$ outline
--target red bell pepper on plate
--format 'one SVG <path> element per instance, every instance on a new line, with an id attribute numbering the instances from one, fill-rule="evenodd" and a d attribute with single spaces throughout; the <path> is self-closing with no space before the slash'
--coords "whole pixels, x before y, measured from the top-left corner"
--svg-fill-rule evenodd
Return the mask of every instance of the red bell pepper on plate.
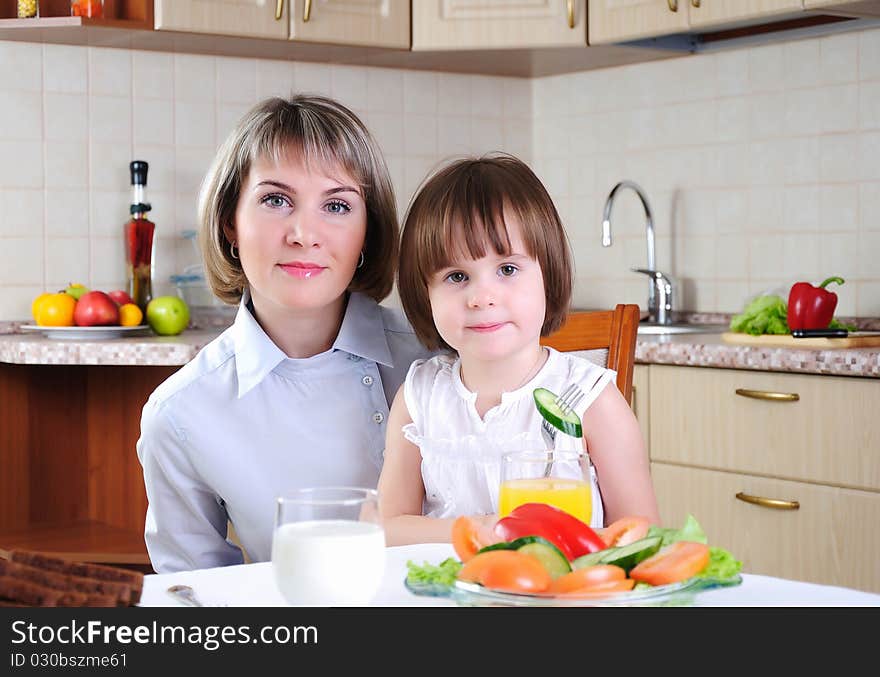
<path id="1" fill-rule="evenodd" d="M 832 282 L 842 285 L 845 281 L 839 277 L 830 277 L 816 287 L 807 282 L 797 282 L 791 288 L 789 295 L 787 311 L 787 323 L 790 330 L 799 329 L 821 329 L 826 328 L 830 325 L 839 297 L 834 293 L 824 288 Z"/>
<path id="2" fill-rule="evenodd" d="M 570 561 L 586 554 L 606 548 L 605 543 L 590 526 L 566 512 L 545 503 L 526 503 L 517 507 L 507 516 L 498 521 L 494 529 L 495 535 L 506 541 L 510 541 L 525 536 L 540 536 L 555 544 Z"/>

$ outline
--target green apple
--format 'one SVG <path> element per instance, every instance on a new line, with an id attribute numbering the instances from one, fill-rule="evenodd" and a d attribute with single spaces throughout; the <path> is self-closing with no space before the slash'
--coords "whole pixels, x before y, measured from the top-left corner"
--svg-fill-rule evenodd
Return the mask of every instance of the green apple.
<path id="1" fill-rule="evenodd" d="M 146 318 L 149 325 L 157 334 L 169 336 L 179 334 L 187 327 L 190 317 L 189 309 L 186 303 L 180 298 L 176 296 L 162 296 L 151 299 L 146 308 Z"/>
<path id="2" fill-rule="evenodd" d="M 72 283 L 63 291 L 73 297 L 74 299 L 79 300 L 81 296 L 82 296 L 90 291 L 90 289 L 81 284 L 77 283 Z"/>

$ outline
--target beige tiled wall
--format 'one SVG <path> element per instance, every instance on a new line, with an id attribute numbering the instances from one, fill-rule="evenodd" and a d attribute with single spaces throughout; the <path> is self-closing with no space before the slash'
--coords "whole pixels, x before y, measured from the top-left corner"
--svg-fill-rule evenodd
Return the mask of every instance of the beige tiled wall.
<path id="1" fill-rule="evenodd" d="M 26 319 L 32 297 L 76 280 L 100 289 L 123 285 L 123 258 L 120 231 L 129 203 L 128 161 L 136 158 L 150 161 L 149 194 L 159 234 L 157 257 L 159 292 L 171 292 L 167 277 L 196 259 L 179 231 L 194 228 L 197 189 L 216 146 L 248 106 L 265 96 L 300 90 L 330 94 L 358 111 L 381 141 L 394 181 L 401 213 L 424 174 L 446 156 L 503 149 L 529 160 L 555 197 L 569 232 L 577 263 L 576 307 L 604 307 L 622 301 L 645 304 L 648 282 L 628 269 L 646 264 L 644 220 L 635 195 L 622 193 L 613 213 L 613 247 L 600 247 L 602 208 L 611 186 L 625 177 L 643 185 L 654 209 L 658 266 L 675 277 L 678 309 L 735 313 L 752 294 L 771 289 L 785 294 L 792 281 L 842 275 L 838 314 L 880 317 L 880 29 L 531 80 L 36 44 L 0 42 L 0 320 Z"/>
<path id="2" fill-rule="evenodd" d="M 148 195 L 157 227 L 157 292 L 171 293 L 168 277 L 196 260 L 191 245 L 180 238 L 180 231 L 194 228 L 198 187 L 216 148 L 242 113 L 262 97 L 300 91 L 331 95 L 357 111 L 380 140 L 394 181 L 401 215 L 411 194 L 427 171 L 448 155 L 503 149 L 530 159 L 532 136 L 531 85 L 528 80 L 303 63 L 7 42 L 0 41 L 0 320 L 27 320 L 32 299 L 39 291 L 58 289 L 73 281 L 108 290 L 125 284 L 121 232 L 130 200 L 128 163 L 135 158 L 149 161 Z"/>
<path id="3" fill-rule="evenodd" d="M 805 278 L 816 283 L 833 274 L 847 279 L 839 290 L 838 314 L 880 317 L 880 30 L 873 30 L 690 56 L 670 60 L 534 80 L 534 162 L 564 216 L 576 254 L 578 280 L 574 303 L 582 307 L 599 307 L 622 301 L 645 304 L 649 282 L 629 268 L 645 266 L 647 254 L 643 211 L 633 192 L 620 193 L 612 215 L 613 246 L 601 247 L 602 210 L 609 191 L 622 178 L 634 180 L 646 190 L 655 216 L 657 266 L 676 277 L 680 309 L 736 313 L 749 296 L 768 289 L 786 293 L 792 282 Z"/>

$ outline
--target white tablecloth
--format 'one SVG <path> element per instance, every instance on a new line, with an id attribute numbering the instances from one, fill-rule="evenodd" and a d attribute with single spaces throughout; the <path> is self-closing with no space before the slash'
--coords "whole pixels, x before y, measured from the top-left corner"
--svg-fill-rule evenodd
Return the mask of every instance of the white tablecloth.
<path id="1" fill-rule="evenodd" d="M 145 576 L 141 606 L 176 606 L 182 604 L 165 592 L 173 584 L 191 585 L 204 605 L 235 606 L 282 606 L 286 605 L 275 583 L 270 562 L 168 574 Z M 694 605 L 704 606 L 880 606 L 880 595 L 839 587 L 820 585 L 758 575 L 743 574 L 743 583 L 735 587 L 710 590 L 697 594 Z M 450 606 L 455 604 L 447 599 L 412 595 L 403 585 L 407 560 L 436 564 L 455 554 L 449 544 L 421 544 L 388 548 L 386 570 L 382 586 L 373 602 L 372 606 Z"/>

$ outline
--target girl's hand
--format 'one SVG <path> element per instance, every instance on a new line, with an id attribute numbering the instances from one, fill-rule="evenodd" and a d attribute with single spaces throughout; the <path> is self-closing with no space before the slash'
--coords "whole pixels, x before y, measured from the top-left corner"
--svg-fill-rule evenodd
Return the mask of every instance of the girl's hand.
<path id="1" fill-rule="evenodd" d="M 490 543 L 498 540 L 494 533 L 494 527 L 498 520 L 498 514 L 491 514 L 487 515 L 474 515 L 470 518 L 479 525 L 479 531 L 483 542 Z"/>

